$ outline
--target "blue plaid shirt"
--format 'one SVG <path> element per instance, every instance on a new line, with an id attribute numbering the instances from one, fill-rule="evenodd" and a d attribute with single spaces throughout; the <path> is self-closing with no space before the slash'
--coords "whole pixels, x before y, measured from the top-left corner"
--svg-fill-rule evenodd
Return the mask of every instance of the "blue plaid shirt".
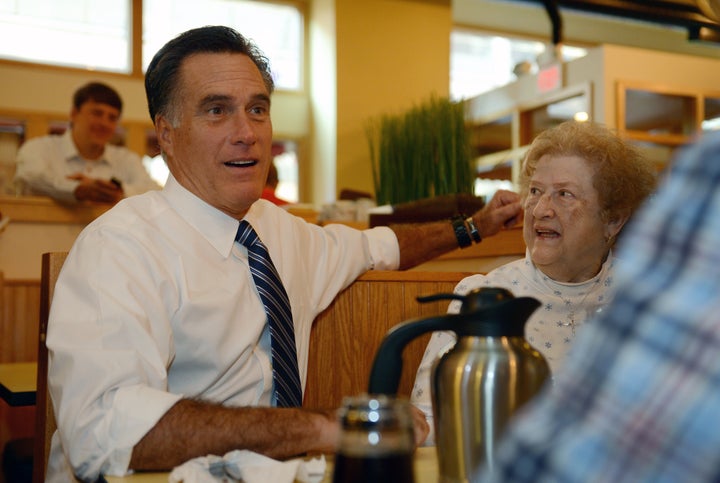
<path id="1" fill-rule="evenodd" d="M 619 250 L 615 299 L 578 338 L 576 350 L 567 361 L 565 371 L 557 377 L 555 387 L 539 396 L 508 430 L 497 455 L 495 472 L 485 474 L 481 481 L 534 482 L 701 482 L 720 481 L 720 135 L 710 135 L 681 154 L 658 191 L 627 228 Z"/>

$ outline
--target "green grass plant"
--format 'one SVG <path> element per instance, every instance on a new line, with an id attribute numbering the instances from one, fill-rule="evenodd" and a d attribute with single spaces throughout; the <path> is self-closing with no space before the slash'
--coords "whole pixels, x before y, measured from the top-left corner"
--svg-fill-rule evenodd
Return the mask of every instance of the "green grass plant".
<path id="1" fill-rule="evenodd" d="M 366 122 L 366 135 L 369 145 L 375 193 L 378 204 L 396 204 L 441 195 L 473 192 L 474 176 L 470 158 L 469 133 L 466 127 L 464 102 L 451 102 L 448 98 L 433 97 L 400 115 L 383 115 Z"/>

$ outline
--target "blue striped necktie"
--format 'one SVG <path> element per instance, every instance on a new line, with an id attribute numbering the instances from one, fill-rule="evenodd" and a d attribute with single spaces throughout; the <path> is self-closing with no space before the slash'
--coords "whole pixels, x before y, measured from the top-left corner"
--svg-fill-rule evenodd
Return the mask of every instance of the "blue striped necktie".
<path id="1" fill-rule="evenodd" d="M 267 315 L 270 330 L 273 374 L 277 406 L 282 407 L 299 407 L 302 403 L 302 394 L 298 368 L 297 353 L 292 315 L 288 297 L 267 249 L 249 223 L 243 219 L 240 224 L 235 240 L 247 248 L 250 270 Z"/>

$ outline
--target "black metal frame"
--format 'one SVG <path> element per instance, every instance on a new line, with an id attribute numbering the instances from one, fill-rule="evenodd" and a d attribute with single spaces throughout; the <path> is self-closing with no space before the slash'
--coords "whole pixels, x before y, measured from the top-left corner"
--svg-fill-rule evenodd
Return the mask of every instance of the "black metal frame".
<path id="1" fill-rule="evenodd" d="M 558 37 L 554 18 L 557 7 L 561 10 L 566 9 L 612 16 L 646 22 L 679 27 L 687 29 L 689 40 L 700 40 L 720 42 L 720 23 L 705 15 L 695 1 L 691 0 L 536 0 L 532 1 L 524 0 L 514 0 L 526 3 L 542 3 L 553 22 L 553 38 Z"/>

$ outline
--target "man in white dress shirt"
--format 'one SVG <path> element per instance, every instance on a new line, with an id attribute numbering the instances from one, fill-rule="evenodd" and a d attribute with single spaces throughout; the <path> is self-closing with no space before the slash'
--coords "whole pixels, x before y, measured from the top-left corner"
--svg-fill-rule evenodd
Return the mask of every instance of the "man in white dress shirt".
<path id="1" fill-rule="evenodd" d="M 513 225 L 522 216 L 518 195 L 502 191 L 469 219 L 359 231 L 339 224 L 322 227 L 307 223 L 260 197 L 272 158 L 270 104 L 273 83 L 266 59 L 241 35 L 227 27 L 205 27 L 188 31 L 162 47 L 148 67 L 145 81 L 150 113 L 171 174 L 164 189 L 123 200 L 82 232 L 69 254 L 56 286 L 48 330 L 49 384 L 59 428 L 53 438 L 48 481 L 62 481 L 72 474 L 84 481 L 95 481 L 101 474 L 121 475 L 133 470 L 168 470 L 191 458 L 246 448 L 278 459 L 309 452 L 333 452 L 339 433 L 335 412 L 276 407 L 268 323 L 249 268 L 247 249 L 234 240 L 241 221 L 249 222 L 269 252 L 289 298 L 294 326 L 300 381 L 304 389 L 312 321 L 343 288 L 368 269 L 404 269 Z M 429 432 L 421 412 L 416 411 L 416 439 L 419 444 Z"/>
<path id="2" fill-rule="evenodd" d="M 127 148 L 109 143 L 115 135 L 122 110 L 122 100 L 118 93 L 108 85 L 92 81 L 78 89 L 73 96 L 73 105 L 70 116 L 70 127 L 61 135 L 50 135 L 30 139 L 22 145 L 17 154 L 16 182 L 21 185 L 23 194 L 30 195 L 48 196 L 65 203 L 87 201 L 103 203 L 115 203 L 125 197 L 160 188 L 152 179 L 142 163 L 140 156 Z"/>

